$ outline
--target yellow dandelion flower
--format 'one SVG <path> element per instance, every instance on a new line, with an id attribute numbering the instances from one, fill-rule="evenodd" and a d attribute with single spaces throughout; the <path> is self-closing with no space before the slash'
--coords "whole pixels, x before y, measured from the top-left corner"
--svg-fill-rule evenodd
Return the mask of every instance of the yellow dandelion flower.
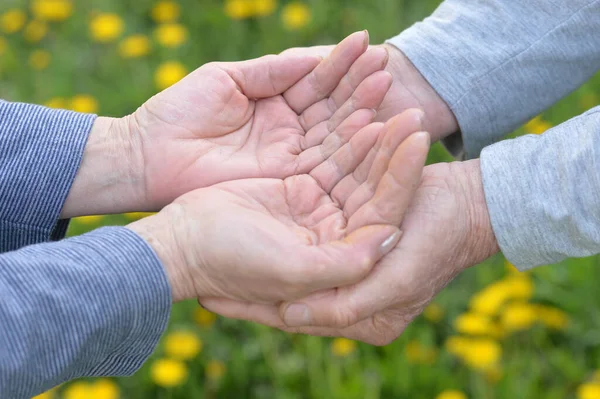
<path id="1" fill-rule="evenodd" d="M 595 383 L 586 383 L 579 386 L 577 390 L 577 399 L 596 399 L 600 398 L 600 384 L 593 382 Z"/>
<path id="2" fill-rule="evenodd" d="M 98 112 L 99 106 L 97 100 L 93 96 L 84 94 L 74 96 L 71 100 L 69 108 L 74 111 L 82 113 L 87 113 L 94 114 Z"/>
<path id="3" fill-rule="evenodd" d="M 425 309 L 423 313 L 425 319 L 433 323 L 437 323 L 441 321 L 443 319 L 444 313 L 443 309 L 442 308 L 439 304 L 435 303 L 430 303 Z"/>
<path id="4" fill-rule="evenodd" d="M 224 363 L 220 361 L 216 360 L 212 360 L 207 363 L 205 370 L 205 374 L 207 378 L 213 380 L 217 380 L 223 377 L 226 371 L 226 367 Z"/>
<path id="5" fill-rule="evenodd" d="M 462 355 L 463 361 L 469 366 L 478 370 L 487 370 L 498 365 L 502 353 L 502 349 L 499 343 L 491 339 L 481 338 L 477 338 L 471 340 L 468 346 Z"/>
<path id="6" fill-rule="evenodd" d="M 417 340 L 412 340 L 406 344 L 405 349 L 405 355 L 407 359 L 410 363 L 419 364 L 434 364 L 437 356 L 437 351 L 432 348 L 424 346 Z"/>
<path id="7" fill-rule="evenodd" d="M 75 222 L 80 223 L 84 225 L 94 225 L 98 224 L 102 221 L 103 217 L 102 215 L 93 215 L 89 216 L 83 216 L 77 217 L 73 219 Z"/>
<path id="8" fill-rule="evenodd" d="M 500 317 L 500 324 L 508 331 L 516 331 L 528 329 L 533 326 L 537 319 L 536 314 L 535 307 L 530 304 L 524 303 L 512 303 L 505 307 Z"/>
<path id="9" fill-rule="evenodd" d="M 37 19 L 56 22 L 65 20 L 73 14 L 73 5 L 71 0 L 34 0 L 31 5 L 31 9 L 32 13 Z"/>
<path id="10" fill-rule="evenodd" d="M 209 327 L 213 325 L 217 317 L 215 314 L 201 307 L 195 309 L 193 317 L 197 324 L 203 327 Z"/>
<path id="11" fill-rule="evenodd" d="M 497 314 L 504 304 L 508 299 L 508 295 L 507 295 L 504 282 L 500 281 L 489 285 L 472 297 L 469 303 L 470 308 L 475 312 L 491 316 Z"/>
<path id="12" fill-rule="evenodd" d="M 42 70 L 48 67 L 51 61 L 51 57 L 50 53 L 44 50 L 33 50 L 29 57 L 29 63 L 32 68 L 38 70 Z"/>
<path id="13" fill-rule="evenodd" d="M 54 398 L 54 394 L 55 390 L 54 388 L 47 391 L 32 398 L 33 399 L 52 399 Z"/>
<path id="14" fill-rule="evenodd" d="M 460 333 L 471 335 L 495 335 L 498 331 L 497 327 L 489 316 L 471 312 L 467 312 L 457 317 L 454 322 L 455 329 Z"/>
<path id="15" fill-rule="evenodd" d="M 139 34 L 133 35 L 123 39 L 119 45 L 119 54 L 124 58 L 136 58 L 141 57 L 147 55 L 150 51 L 151 46 L 150 41 L 146 36 Z"/>
<path id="16" fill-rule="evenodd" d="M 54 97 L 56 98 L 52 98 L 45 103 L 43 104 L 47 107 L 57 109 L 65 109 L 69 106 L 67 106 L 67 102 L 64 98 L 60 97 Z"/>
<path id="17" fill-rule="evenodd" d="M 188 370 L 184 362 L 176 360 L 163 358 L 155 361 L 151 366 L 151 376 L 153 381 L 159 386 L 167 388 L 182 385 L 188 379 Z"/>
<path id="18" fill-rule="evenodd" d="M 451 336 L 446 340 L 445 344 L 445 348 L 447 352 L 459 357 L 462 357 L 463 355 L 468 349 L 470 345 L 470 339 L 465 337 L 459 336 Z"/>
<path id="19" fill-rule="evenodd" d="M 151 216 L 155 214 L 154 212 L 132 212 L 128 213 L 123 214 L 127 220 L 132 221 L 136 221 L 146 217 Z"/>
<path id="20" fill-rule="evenodd" d="M 117 384 L 113 381 L 109 379 L 103 378 L 97 380 L 92 384 L 90 385 L 91 397 L 98 399 L 119 399 L 120 395 L 120 390 Z"/>
<path id="21" fill-rule="evenodd" d="M 225 14 L 230 18 L 234 20 L 239 20 L 248 18 L 253 16 L 254 10 L 254 5 L 252 0 L 225 0 L 224 10 Z"/>
<path id="22" fill-rule="evenodd" d="M 455 390 L 447 390 L 442 392 L 436 396 L 436 399 L 467 399 L 467 397 L 463 392 Z"/>
<path id="23" fill-rule="evenodd" d="M 87 399 L 91 398 L 93 393 L 89 384 L 85 382 L 74 382 L 67 386 L 64 390 L 62 395 L 64 399 Z"/>
<path id="24" fill-rule="evenodd" d="M 536 134 L 541 134 L 552 127 L 552 125 L 546 121 L 542 119 L 542 116 L 538 116 L 533 119 L 525 124 L 524 128 L 527 133 Z"/>
<path id="25" fill-rule="evenodd" d="M 48 28 L 46 23 L 42 21 L 38 20 L 33 20 L 27 24 L 24 30 L 23 35 L 26 41 L 33 43 L 39 42 L 40 40 L 44 38 L 47 32 Z"/>
<path id="26" fill-rule="evenodd" d="M 90 23 L 90 33 L 93 40 L 104 43 L 113 41 L 119 37 L 122 33 L 124 28 L 124 23 L 120 16 L 112 13 L 100 13 L 93 18 Z"/>
<path id="27" fill-rule="evenodd" d="M 185 43 L 188 37 L 188 31 L 183 25 L 174 23 L 167 24 L 163 24 L 157 27 L 154 32 L 154 35 L 158 43 L 165 47 L 173 48 L 180 46 Z"/>
<path id="28" fill-rule="evenodd" d="M 165 89 L 176 83 L 184 77 L 186 76 L 187 72 L 186 68 L 180 63 L 175 61 L 170 61 L 162 64 L 158 67 L 155 73 L 155 84 L 158 89 L 161 90 Z"/>
<path id="29" fill-rule="evenodd" d="M 552 329 L 561 330 L 565 329 L 569 323 L 569 318 L 567 314 L 563 311 L 557 308 L 541 305 L 535 305 L 535 310 L 538 320 L 544 324 L 547 327 Z"/>
<path id="30" fill-rule="evenodd" d="M 295 30 L 300 29 L 307 25 L 312 18 L 311 11 L 309 7 L 305 4 L 300 2 L 293 2 L 289 3 L 283 8 L 281 16 L 283 24 L 287 29 L 291 30 Z"/>
<path id="31" fill-rule="evenodd" d="M 5 52 L 8 46 L 6 39 L 0 36 L 0 55 L 3 55 Z"/>
<path id="32" fill-rule="evenodd" d="M 160 1 L 152 8 L 151 12 L 151 16 L 154 21 L 160 23 L 172 22 L 176 20 L 180 15 L 180 5 L 173 1 Z"/>
<path id="33" fill-rule="evenodd" d="M 345 357 L 353 353 L 356 349 L 357 345 L 355 341 L 344 338 L 337 338 L 333 340 L 331 346 L 331 350 L 334 355 L 340 357 Z"/>
<path id="34" fill-rule="evenodd" d="M 270 15 L 275 11 L 277 4 L 276 0 L 253 0 L 253 14 L 257 16 L 266 16 Z"/>
<path id="35" fill-rule="evenodd" d="M 171 333 L 166 337 L 164 345 L 166 355 L 172 358 L 182 360 L 188 360 L 194 358 L 201 352 L 203 344 L 199 337 L 191 332 L 187 331 L 177 331 Z"/>
<path id="36" fill-rule="evenodd" d="M 0 17 L 0 27 L 3 32 L 8 34 L 17 32 L 22 29 L 26 22 L 27 18 L 26 14 L 23 10 L 17 9 L 10 9 L 3 13 Z"/>
<path id="37" fill-rule="evenodd" d="M 503 280 L 505 290 L 507 295 L 510 299 L 523 300 L 525 301 L 530 299 L 533 295 L 534 291 L 534 285 L 530 275 L 522 273 L 509 276 Z"/>

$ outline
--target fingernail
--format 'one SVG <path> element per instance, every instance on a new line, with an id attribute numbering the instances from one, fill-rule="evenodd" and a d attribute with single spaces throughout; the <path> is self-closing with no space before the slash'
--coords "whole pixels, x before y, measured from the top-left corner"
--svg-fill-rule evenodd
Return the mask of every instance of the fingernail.
<path id="1" fill-rule="evenodd" d="M 431 138 L 429 133 L 427 132 L 421 131 L 423 132 L 418 132 L 414 134 L 418 140 L 420 140 L 426 142 L 426 144 L 428 147 L 431 143 Z"/>
<path id="2" fill-rule="evenodd" d="M 365 33 L 365 46 L 368 46 L 369 44 L 369 34 L 368 30 L 364 30 L 363 32 Z"/>
<path id="3" fill-rule="evenodd" d="M 402 233 L 400 230 L 397 230 L 391 235 L 381 244 L 380 249 L 383 254 L 386 254 L 392 250 L 397 244 L 400 238 Z"/>
<path id="4" fill-rule="evenodd" d="M 372 113 L 372 117 L 371 120 L 374 120 L 377 114 L 377 110 L 375 109 L 370 109 Z"/>
<path id="5" fill-rule="evenodd" d="M 310 310 L 306 305 L 302 304 L 290 304 L 287 308 L 284 314 L 284 321 L 287 326 L 292 327 L 308 326 L 311 325 L 311 314 Z"/>

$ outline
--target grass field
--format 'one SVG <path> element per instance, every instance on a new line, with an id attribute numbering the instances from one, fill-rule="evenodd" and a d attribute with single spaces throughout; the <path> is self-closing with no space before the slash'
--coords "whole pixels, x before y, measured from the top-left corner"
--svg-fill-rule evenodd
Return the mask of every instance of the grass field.
<path id="1" fill-rule="evenodd" d="M 314 398 L 509 399 L 532 398 L 600 398 L 600 319 L 600 258 L 569 260 L 559 265 L 542 267 L 527 274 L 519 274 L 499 255 L 465 273 L 450 285 L 398 340 L 386 347 L 374 347 L 342 339 L 329 339 L 289 335 L 260 326 L 216 317 L 192 302 L 175 305 L 169 330 L 153 356 L 135 376 L 128 378 L 87 380 L 68 383 L 46 394 L 43 398 L 95 399 L 180 398 Z M 272 0 L 177 0 L 168 3 L 151 0 L 38 0 L 34 1 L 4 0 L 0 6 L 0 99 L 38 103 L 112 116 L 129 114 L 157 91 L 203 63 L 215 60 L 239 60 L 282 51 L 288 47 L 335 43 L 354 30 L 369 29 L 372 43 L 379 43 L 429 14 L 440 1 L 430 0 L 341 0 L 292 2 Z M 599 103 L 600 78 L 596 78 L 514 134 L 539 133 Z M 69 234 L 80 234 L 102 225 L 122 224 L 144 215 L 132 214 L 74 219 Z M 441 147 L 433 146 L 430 162 L 450 160 Z"/>

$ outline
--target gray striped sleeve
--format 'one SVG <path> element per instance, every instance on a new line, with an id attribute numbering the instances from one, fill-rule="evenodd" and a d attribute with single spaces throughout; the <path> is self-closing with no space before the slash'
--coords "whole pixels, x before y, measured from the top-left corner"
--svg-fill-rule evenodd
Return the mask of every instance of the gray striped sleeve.
<path id="1" fill-rule="evenodd" d="M 0 255 L 0 375 L 0 397 L 14 399 L 29 398 L 64 381 L 83 376 L 128 375 L 137 370 L 153 350 L 167 323 L 171 302 L 171 293 L 162 265 L 150 247 L 132 231 L 121 227 L 106 227 L 85 235 L 52 243 L 38 244 Z"/>
<path id="2" fill-rule="evenodd" d="M 579 86 L 600 69 L 600 9 L 600 0 L 469 0 L 446 0 L 431 16 L 388 41 L 402 50 L 451 108 L 459 123 L 467 157 L 476 157 L 483 147 L 498 140 Z M 449 147 L 458 150 L 456 137 Z"/>
<path id="3" fill-rule="evenodd" d="M 30 244 L 62 238 L 66 232 L 68 221 L 58 221 L 60 213 L 80 164 L 84 148 L 95 117 L 94 115 L 81 114 L 64 110 L 55 110 L 35 105 L 0 101 L 0 252 L 13 250 Z"/>

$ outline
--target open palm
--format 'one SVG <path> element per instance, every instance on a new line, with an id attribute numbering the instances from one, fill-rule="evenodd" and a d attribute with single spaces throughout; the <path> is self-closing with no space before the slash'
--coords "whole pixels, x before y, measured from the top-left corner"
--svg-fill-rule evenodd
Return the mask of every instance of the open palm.
<path id="1" fill-rule="evenodd" d="M 300 173 L 306 173 L 325 160 L 360 129 L 371 122 L 391 83 L 391 76 L 383 70 L 387 61 L 387 53 L 381 49 L 366 52 L 368 37 L 364 31 L 348 36 L 324 61 L 312 56 L 267 56 L 254 60 L 235 63 L 210 63 L 198 69 L 178 83 L 152 98 L 132 115 L 131 120 L 143 151 L 145 195 L 153 207 L 161 207 L 180 195 L 193 189 L 235 179 L 258 177 L 282 178 Z"/>
<path id="2" fill-rule="evenodd" d="M 314 291 L 352 283 L 364 277 L 375 263 L 397 243 L 399 235 L 389 238 L 396 231 L 411 193 L 417 185 L 428 149 L 428 135 L 422 134 L 414 135 L 403 141 L 409 133 L 418 130 L 420 112 L 414 111 L 399 116 L 385 125 L 374 123 L 363 128 L 327 160 L 306 174 L 280 179 L 247 179 L 227 182 L 185 194 L 164 210 L 166 215 L 176 219 L 176 231 L 169 235 L 178 238 L 178 247 L 194 249 L 185 252 L 184 264 L 190 265 L 195 291 L 202 301 L 211 299 L 271 303 L 300 297 Z M 404 168 L 396 167 L 403 161 Z"/>

